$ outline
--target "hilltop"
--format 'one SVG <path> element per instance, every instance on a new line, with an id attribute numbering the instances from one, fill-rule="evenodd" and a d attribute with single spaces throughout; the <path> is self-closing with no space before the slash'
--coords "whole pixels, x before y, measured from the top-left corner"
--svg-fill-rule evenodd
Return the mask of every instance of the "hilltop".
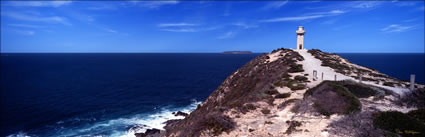
<path id="1" fill-rule="evenodd" d="M 137 136 L 174 136 L 178 137 L 195 136 L 227 136 L 231 137 L 242 136 L 395 136 L 399 135 L 406 136 L 425 136 L 424 112 L 425 96 L 424 85 L 415 84 L 415 90 L 409 91 L 409 83 L 391 77 L 373 69 L 357 65 L 335 54 L 327 53 L 316 49 L 312 50 L 294 50 L 281 48 L 255 58 L 233 73 L 201 104 L 192 112 L 182 120 L 172 120 L 168 121 L 164 131 L 150 131 L 146 134 L 137 134 Z M 363 81 L 359 81 L 359 73 L 361 73 Z M 317 70 L 317 77 L 312 73 Z"/>

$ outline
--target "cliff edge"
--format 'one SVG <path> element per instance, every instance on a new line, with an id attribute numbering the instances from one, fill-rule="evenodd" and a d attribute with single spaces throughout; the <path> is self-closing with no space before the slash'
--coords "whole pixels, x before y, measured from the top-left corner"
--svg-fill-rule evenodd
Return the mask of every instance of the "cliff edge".
<path id="1" fill-rule="evenodd" d="M 165 131 L 156 135 L 176 137 L 203 136 L 227 136 L 231 137 L 242 136 L 357 136 L 388 136 L 392 135 L 413 136 L 424 136 L 425 127 L 424 122 L 424 107 L 425 101 L 424 85 L 415 84 L 416 89 L 412 91 L 408 89 L 409 83 L 391 77 L 372 69 L 354 64 L 337 55 L 316 50 L 294 50 L 281 48 L 255 58 L 233 73 L 201 104 L 192 112 L 182 120 L 170 120 L 165 127 Z"/>

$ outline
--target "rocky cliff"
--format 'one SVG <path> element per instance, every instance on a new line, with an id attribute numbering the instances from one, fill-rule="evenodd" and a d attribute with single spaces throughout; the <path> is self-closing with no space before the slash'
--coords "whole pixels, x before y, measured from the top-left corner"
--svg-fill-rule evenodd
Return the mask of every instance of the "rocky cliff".
<path id="1" fill-rule="evenodd" d="M 424 136 L 425 127 L 424 122 L 425 115 L 423 110 L 425 97 L 424 85 L 415 85 L 416 89 L 412 91 L 408 90 L 409 83 L 392 78 L 375 70 L 354 64 L 335 54 L 326 53 L 319 50 L 299 51 L 288 49 L 277 49 L 268 54 L 260 55 L 233 73 L 201 104 L 191 113 L 182 120 L 172 120 L 167 122 L 166 131 L 156 135 L 178 137 L 201 136 L 229 136 L 233 137 L 240 136 L 388 136 L 392 135 L 413 136 Z M 361 73 L 362 81 L 358 80 Z M 313 71 L 317 72 L 316 76 Z"/>

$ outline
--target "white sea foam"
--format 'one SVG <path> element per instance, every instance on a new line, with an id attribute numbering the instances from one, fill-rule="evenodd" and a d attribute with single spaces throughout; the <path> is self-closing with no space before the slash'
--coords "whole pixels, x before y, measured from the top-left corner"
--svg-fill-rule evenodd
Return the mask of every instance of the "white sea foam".
<path id="1" fill-rule="evenodd" d="M 189 106 L 177 108 L 167 107 L 161 108 L 158 112 L 150 114 L 143 114 L 135 115 L 131 117 L 127 118 L 121 118 L 98 122 L 94 124 L 88 126 L 82 127 L 77 127 L 69 129 L 64 129 L 66 130 L 59 133 L 54 134 L 54 136 L 65 136 L 63 137 L 71 136 L 86 137 L 90 136 L 91 137 L 96 136 L 103 137 L 101 136 L 116 137 L 135 137 L 134 133 L 140 133 L 144 132 L 148 129 L 154 128 L 163 130 L 166 121 L 174 119 L 183 119 L 183 116 L 176 116 L 172 113 L 177 111 L 181 111 L 187 113 L 189 113 L 195 109 L 201 102 L 194 100 Z M 7 137 L 31 137 L 24 132 L 20 132 L 15 134 L 10 135 Z M 109 133 L 105 133 L 106 130 Z M 62 121 L 58 123 L 63 123 Z M 129 129 L 127 128 L 132 127 Z"/>
<path id="2" fill-rule="evenodd" d="M 148 129 L 154 128 L 162 130 L 165 125 L 166 120 L 178 119 L 182 119 L 185 117 L 181 116 L 176 116 L 171 112 L 179 111 L 186 112 L 184 113 L 189 113 L 195 109 L 195 108 L 202 103 L 195 100 L 194 99 L 192 104 L 186 107 L 180 108 L 175 110 L 163 109 L 158 113 L 150 115 L 146 118 L 138 119 L 139 118 L 129 120 L 135 123 L 133 124 L 136 125 L 146 125 L 146 127 L 142 126 L 141 127 L 133 128 L 127 131 L 127 134 L 120 136 L 123 137 L 135 137 L 134 133 L 140 133 L 144 132 Z"/>
<path id="3" fill-rule="evenodd" d="M 30 137 L 30 136 L 26 134 L 28 133 L 23 132 L 17 132 L 19 133 L 9 135 L 6 137 Z"/>

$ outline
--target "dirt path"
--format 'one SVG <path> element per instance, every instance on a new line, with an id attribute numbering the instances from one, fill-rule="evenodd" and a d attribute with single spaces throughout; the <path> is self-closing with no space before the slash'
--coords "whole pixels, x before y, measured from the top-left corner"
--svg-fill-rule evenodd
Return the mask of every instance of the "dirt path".
<path id="1" fill-rule="evenodd" d="M 298 63 L 302 64 L 306 74 L 309 74 L 308 77 L 311 82 L 312 80 L 312 82 L 307 85 L 310 87 L 312 87 L 320 83 L 321 81 L 326 80 L 335 80 L 335 76 L 336 74 L 337 80 L 350 80 L 359 81 L 351 77 L 335 72 L 332 68 L 328 67 L 321 66 L 322 61 L 316 58 L 309 53 L 305 50 L 296 50 L 300 55 L 304 57 L 304 60 Z M 385 86 L 377 84 L 372 82 L 366 81 L 362 83 L 375 86 L 387 89 L 401 95 L 405 92 L 409 90 L 405 88 L 398 88 Z M 317 78 L 319 78 L 315 81 L 313 81 L 313 69 L 317 71 Z M 322 77 L 322 72 L 323 74 L 323 80 Z"/>

